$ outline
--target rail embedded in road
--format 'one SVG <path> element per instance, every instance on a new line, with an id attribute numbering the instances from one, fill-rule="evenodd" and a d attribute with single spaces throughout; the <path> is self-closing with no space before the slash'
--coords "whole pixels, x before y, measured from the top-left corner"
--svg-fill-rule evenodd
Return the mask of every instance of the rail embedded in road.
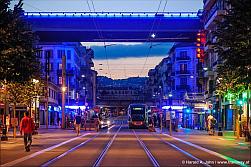
<path id="1" fill-rule="evenodd" d="M 107 144 L 99 156 L 96 160 L 94 164 L 93 163 L 93 167 L 97 167 L 101 165 L 100 164 L 107 152 L 111 146 L 116 137 L 120 130 L 122 126 L 121 124 L 119 128 L 113 136 L 112 138 Z"/>
<path id="2" fill-rule="evenodd" d="M 146 146 L 144 143 L 138 136 L 135 132 L 136 131 L 132 130 L 137 139 L 141 146 L 144 150 L 147 155 L 151 161 L 154 167 L 160 167 L 159 163 L 158 162 L 147 147 Z"/>

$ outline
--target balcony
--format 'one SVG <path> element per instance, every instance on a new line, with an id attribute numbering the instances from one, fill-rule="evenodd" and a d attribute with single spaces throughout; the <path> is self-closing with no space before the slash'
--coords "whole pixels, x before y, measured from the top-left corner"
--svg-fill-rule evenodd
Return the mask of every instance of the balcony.
<path id="1" fill-rule="evenodd" d="M 208 70 L 204 72 L 204 76 L 205 78 L 212 77 L 214 76 L 214 72 L 212 70 Z"/>
<path id="2" fill-rule="evenodd" d="M 192 73 L 190 71 L 186 70 L 184 71 L 176 71 L 176 75 L 190 75 Z"/>
<path id="3" fill-rule="evenodd" d="M 205 14 L 205 18 L 204 22 L 206 23 L 205 25 L 205 29 L 210 29 L 215 25 L 215 21 L 221 19 L 223 15 L 227 14 L 226 13 L 226 10 L 223 9 L 223 5 L 221 6 L 217 4 L 219 3 L 215 3 L 213 7 Z"/>
<path id="4" fill-rule="evenodd" d="M 188 56 L 179 56 L 181 57 L 176 57 L 176 61 L 189 61 L 190 59 L 190 57 Z"/>
<path id="5" fill-rule="evenodd" d="M 66 70 L 66 74 L 67 76 L 76 74 L 76 71 L 73 69 L 69 69 L 71 70 Z M 57 74 L 60 75 L 62 75 L 62 69 L 58 70 L 57 69 Z"/>
<path id="6" fill-rule="evenodd" d="M 189 91 L 190 90 L 190 86 L 188 85 L 176 85 L 176 90 L 185 90 Z"/>

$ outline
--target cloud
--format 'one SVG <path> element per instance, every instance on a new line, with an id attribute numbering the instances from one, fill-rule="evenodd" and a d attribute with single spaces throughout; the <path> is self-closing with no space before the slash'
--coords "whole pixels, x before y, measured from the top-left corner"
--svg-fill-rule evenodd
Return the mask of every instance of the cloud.
<path id="1" fill-rule="evenodd" d="M 129 46 L 132 45 L 140 45 L 144 43 L 136 42 L 104 42 L 106 43 L 102 42 L 82 42 L 80 43 L 84 46 L 92 47 L 95 46 L 99 46 L 104 47 L 106 44 L 106 46 L 121 45 Z"/>
<path id="2" fill-rule="evenodd" d="M 127 43 L 126 45 L 123 43 L 116 43 L 116 45 L 111 45 L 106 47 L 106 52 L 104 46 L 98 46 L 96 45 L 91 47 L 94 51 L 95 55 L 95 59 L 102 60 L 107 58 L 110 59 L 131 58 L 138 58 L 150 56 L 154 55 L 155 56 L 166 56 L 168 52 L 173 45 L 173 43 L 152 43 L 152 46 L 150 43 L 134 44 L 136 43 L 132 44 Z"/>
<path id="3" fill-rule="evenodd" d="M 110 77 L 114 79 L 124 79 L 130 77 L 138 77 L 136 76 L 143 77 L 148 76 L 148 71 L 153 68 L 158 64 L 159 64 L 164 57 L 156 56 L 152 56 L 147 58 L 145 57 L 133 58 L 127 57 L 129 58 L 110 59 L 106 60 L 94 59 L 94 63 L 95 69 L 98 73 L 99 76 L 105 76 Z M 109 66 L 109 71 L 108 69 Z"/>

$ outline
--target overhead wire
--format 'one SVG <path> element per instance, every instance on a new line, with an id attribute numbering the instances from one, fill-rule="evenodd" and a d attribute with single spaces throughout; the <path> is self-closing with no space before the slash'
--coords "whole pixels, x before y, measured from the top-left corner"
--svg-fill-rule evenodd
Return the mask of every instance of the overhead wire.
<path id="1" fill-rule="evenodd" d="M 23 4 L 28 6 L 34 9 L 38 10 L 42 12 L 43 10 L 40 9 L 26 2 L 23 2 Z"/>
<path id="2" fill-rule="evenodd" d="M 112 78 L 109 65 L 108 56 L 106 46 L 105 40 L 104 42 L 105 56 L 106 57 L 107 67 L 110 78 Z M 93 22 L 99 37 L 99 38 L 104 40 L 105 39 L 102 34 L 101 31 L 100 31 L 98 26 L 96 22 L 95 21 L 94 16 L 93 18 Z M 95 8 L 93 0 L 91 0 L 93 11 L 95 14 Z M 88 7 L 90 11 L 91 13 L 92 11 L 92 10 L 90 6 L 89 2 L 88 0 L 86 1 L 88 6 Z"/>
<path id="3" fill-rule="evenodd" d="M 147 55 L 142 69 L 139 74 L 140 77 L 145 68 L 145 64 L 147 63 L 148 58 L 150 54 L 150 52 L 152 48 L 153 44 L 152 46 L 152 40 L 151 43 L 148 49 Z M 148 42 L 150 38 L 151 39 L 150 37 L 153 32 L 153 30 L 156 20 L 157 17 L 154 17 L 153 23 L 151 29 L 149 33 L 147 41 L 148 39 Z M 162 3 L 162 0 L 160 0 L 160 2 L 158 6 L 158 8 L 156 14 L 159 13 L 160 7 Z M 166 1 L 166 3 L 164 4 L 163 13 L 165 9 L 167 4 L 167 0 Z"/>

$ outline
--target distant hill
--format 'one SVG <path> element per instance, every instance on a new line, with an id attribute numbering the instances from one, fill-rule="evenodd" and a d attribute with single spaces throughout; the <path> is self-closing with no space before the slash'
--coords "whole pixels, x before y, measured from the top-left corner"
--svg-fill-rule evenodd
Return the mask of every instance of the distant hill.
<path id="1" fill-rule="evenodd" d="M 103 86 L 113 86 L 111 85 L 116 86 L 144 86 L 147 79 L 147 77 L 131 77 L 126 79 L 122 79 L 114 80 L 110 78 L 103 76 L 98 76 L 97 79 L 97 84 Z"/>

